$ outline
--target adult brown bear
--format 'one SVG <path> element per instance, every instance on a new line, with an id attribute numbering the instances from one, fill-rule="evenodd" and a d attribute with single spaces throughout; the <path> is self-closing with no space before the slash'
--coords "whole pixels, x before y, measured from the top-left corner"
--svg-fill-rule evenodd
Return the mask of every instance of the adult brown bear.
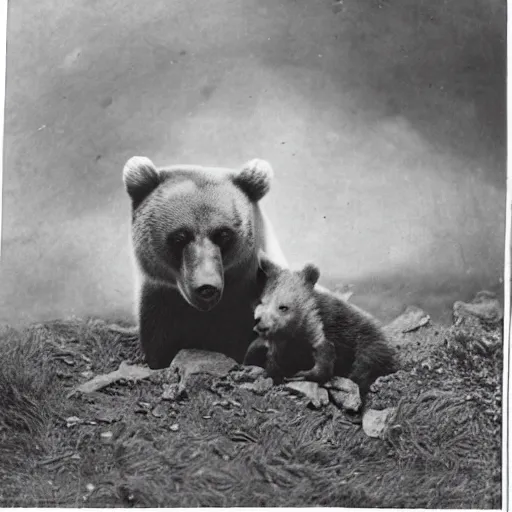
<path id="1" fill-rule="evenodd" d="M 257 159 L 249 161 L 239 170 L 193 166 L 173 166 L 158 169 L 147 157 L 132 157 L 123 169 L 123 181 L 132 202 L 132 240 L 138 277 L 138 313 L 140 341 L 149 366 L 154 369 L 167 367 L 181 348 L 197 348 L 221 352 L 241 362 L 249 343 L 254 339 L 253 324 L 253 308 L 258 299 L 261 287 L 258 278 L 258 253 L 261 248 L 276 262 L 287 265 L 270 223 L 262 211 L 259 202 L 268 192 L 273 173 L 268 162 Z"/>

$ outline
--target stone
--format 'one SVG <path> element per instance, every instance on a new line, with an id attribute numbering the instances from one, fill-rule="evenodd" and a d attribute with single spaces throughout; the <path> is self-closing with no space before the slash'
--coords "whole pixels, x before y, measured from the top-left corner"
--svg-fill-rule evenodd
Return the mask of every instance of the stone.
<path id="1" fill-rule="evenodd" d="M 121 417 L 120 413 L 107 410 L 99 412 L 95 415 L 95 418 L 98 422 L 110 424 L 118 421 L 122 418 Z"/>
<path id="2" fill-rule="evenodd" d="M 478 340 L 476 340 L 476 344 L 484 355 L 488 355 L 493 353 L 501 344 L 503 340 L 501 334 L 498 332 L 483 332 Z"/>
<path id="3" fill-rule="evenodd" d="M 244 383 L 240 385 L 240 389 L 245 389 L 251 391 L 256 394 L 262 395 L 269 391 L 273 386 L 273 380 L 270 378 L 259 377 L 255 382 L 251 383 Z"/>
<path id="4" fill-rule="evenodd" d="M 178 372 L 182 380 L 186 380 L 190 375 L 204 373 L 217 377 L 224 377 L 234 368 L 239 365 L 235 360 L 224 355 L 216 352 L 192 349 L 182 349 L 173 360 L 170 366 L 171 369 Z"/>
<path id="5" fill-rule="evenodd" d="M 396 411 L 396 407 L 390 407 L 382 410 L 368 409 L 363 415 L 362 423 L 363 429 L 367 436 L 374 438 L 383 438 L 386 431 L 394 417 Z"/>
<path id="6" fill-rule="evenodd" d="M 113 432 L 109 431 L 105 431 L 100 434 L 101 439 L 105 441 L 109 441 L 111 440 L 113 436 Z"/>
<path id="7" fill-rule="evenodd" d="M 479 291 L 470 303 L 465 303 L 461 301 L 454 302 L 453 311 L 454 324 L 458 325 L 470 322 L 475 320 L 480 322 L 489 323 L 499 323 L 503 318 L 503 310 L 495 294 L 488 291 Z"/>
<path id="8" fill-rule="evenodd" d="M 325 384 L 324 387 L 327 388 L 332 401 L 337 407 L 344 410 L 356 412 L 361 408 L 362 404 L 358 385 L 349 379 L 340 377 L 335 377 Z"/>
<path id="9" fill-rule="evenodd" d="M 195 392 L 201 389 L 211 386 L 213 378 L 221 378 L 227 376 L 231 370 L 238 367 L 238 363 L 233 359 L 222 354 L 215 352 L 193 349 L 184 349 L 179 351 L 169 367 L 170 371 L 178 374 L 180 378 L 177 391 L 173 399 L 182 397 L 186 394 L 190 396 Z M 169 388 L 163 392 L 172 397 L 173 391 Z"/>
<path id="10" fill-rule="evenodd" d="M 297 395 L 305 397 L 313 407 L 320 408 L 329 404 L 329 396 L 327 390 L 319 386 L 316 382 L 304 381 L 293 381 L 285 384 L 285 389 Z"/>
<path id="11" fill-rule="evenodd" d="M 105 374 L 101 374 L 82 384 L 70 392 L 69 396 L 73 395 L 77 391 L 85 394 L 93 392 L 108 386 L 113 383 L 123 380 L 132 381 L 136 381 L 147 378 L 159 370 L 152 370 L 145 366 L 135 365 L 131 365 L 122 360 L 119 366 L 118 370 Z"/>
<path id="12" fill-rule="evenodd" d="M 180 388 L 179 384 L 175 383 L 173 384 L 163 384 L 163 392 L 161 396 L 161 400 L 174 401 L 178 400 L 183 396 L 184 390 Z"/>
<path id="13" fill-rule="evenodd" d="M 66 418 L 66 425 L 69 429 L 71 427 L 82 423 L 82 421 L 79 417 L 73 416 Z"/>
<path id="14" fill-rule="evenodd" d="M 151 412 L 152 415 L 157 418 L 161 418 L 167 416 L 167 411 L 166 407 L 162 404 L 157 404 L 156 406 Z"/>
<path id="15" fill-rule="evenodd" d="M 233 381 L 238 383 L 247 382 L 254 382 L 260 377 L 264 376 L 265 372 L 264 368 L 257 366 L 246 365 L 240 368 L 242 369 L 231 371 L 230 375 Z"/>
<path id="16" fill-rule="evenodd" d="M 414 331 L 426 325 L 430 322 L 430 316 L 420 308 L 415 306 L 408 306 L 404 312 L 389 324 L 384 327 L 385 331 L 391 334 L 403 334 Z"/>

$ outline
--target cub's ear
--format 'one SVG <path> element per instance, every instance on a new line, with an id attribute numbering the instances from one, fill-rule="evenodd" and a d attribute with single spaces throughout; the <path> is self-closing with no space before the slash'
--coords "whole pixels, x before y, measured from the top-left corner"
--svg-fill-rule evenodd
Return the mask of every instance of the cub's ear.
<path id="1" fill-rule="evenodd" d="M 240 172 L 233 179 L 234 183 L 248 196 L 251 201 L 256 202 L 263 198 L 268 192 L 270 188 L 270 184 L 273 177 L 273 170 L 271 166 L 267 161 L 259 159 L 253 159 L 245 164 Z"/>
<path id="2" fill-rule="evenodd" d="M 299 272 L 306 282 L 312 286 L 316 284 L 319 279 L 320 275 L 320 271 L 318 267 L 313 264 L 309 263 L 304 266 L 304 268 Z"/>
<path id="3" fill-rule="evenodd" d="M 265 275 L 269 276 L 279 271 L 280 269 L 267 255 L 264 251 L 260 249 L 258 253 L 259 266 Z"/>
<path id="4" fill-rule="evenodd" d="M 160 184 L 160 177 L 152 161 L 146 157 L 134 156 L 127 161 L 123 170 L 123 179 L 126 189 L 132 200 L 132 204 L 134 209 Z"/>

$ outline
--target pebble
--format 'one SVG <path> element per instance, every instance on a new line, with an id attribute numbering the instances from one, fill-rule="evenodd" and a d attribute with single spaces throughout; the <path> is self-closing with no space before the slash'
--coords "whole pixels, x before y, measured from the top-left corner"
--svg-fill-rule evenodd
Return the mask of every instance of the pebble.
<path id="1" fill-rule="evenodd" d="M 363 430 L 369 437 L 378 438 L 382 438 L 390 421 L 397 408 L 391 407 L 383 410 L 376 410 L 370 409 L 365 412 L 363 416 Z"/>
<path id="2" fill-rule="evenodd" d="M 66 423 L 68 428 L 76 425 L 82 423 L 82 420 L 79 418 L 75 416 L 71 416 L 71 417 L 66 418 Z"/>
<path id="3" fill-rule="evenodd" d="M 245 389 L 251 391 L 256 394 L 261 395 L 265 394 L 268 391 L 273 387 L 273 380 L 270 378 L 263 378 L 259 377 L 254 383 L 244 383 L 240 385 L 240 388 Z"/>
<path id="4" fill-rule="evenodd" d="M 170 366 L 171 370 L 178 371 L 183 381 L 186 381 L 189 376 L 193 374 L 204 373 L 217 377 L 225 377 L 230 371 L 238 366 L 237 362 L 231 358 L 219 353 L 194 349 L 182 349 L 174 358 Z"/>
<path id="5" fill-rule="evenodd" d="M 181 392 L 180 387 L 178 384 L 164 384 L 163 387 L 163 393 L 161 396 L 162 400 L 166 400 L 173 401 L 177 400 L 180 396 Z"/>
<path id="6" fill-rule="evenodd" d="M 163 404 L 158 404 L 151 412 L 154 417 L 159 418 L 165 417 L 167 412 L 166 409 Z"/>
<path id="7" fill-rule="evenodd" d="M 295 394 L 306 398 L 311 405 L 315 408 L 320 408 L 329 404 L 329 395 L 327 390 L 319 386 L 316 382 L 304 381 L 293 381 L 285 384 L 285 389 Z"/>
<path id="8" fill-rule="evenodd" d="M 329 394 L 332 400 L 339 408 L 351 411 L 357 412 L 360 408 L 362 404 L 358 385 L 352 381 L 348 379 L 340 377 L 335 377 L 324 385 L 329 389 Z"/>

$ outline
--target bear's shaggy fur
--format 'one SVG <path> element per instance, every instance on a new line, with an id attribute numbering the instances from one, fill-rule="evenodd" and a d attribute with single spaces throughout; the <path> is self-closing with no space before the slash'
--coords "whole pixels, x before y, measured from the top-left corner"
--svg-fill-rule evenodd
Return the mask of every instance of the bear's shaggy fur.
<path id="1" fill-rule="evenodd" d="M 283 378 L 290 379 L 312 380 L 323 383 L 330 379 L 333 375 L 347 377 L 359 385 L 361 396 L 366 395 L 370 386 L 377 377 L 391 373 L 396 370 L 394 352 L 378 324 L 367 314 L 329 291 L 319 290 L 314 286 L 320 275 L 317 267 L 311 264 L 306 265 L 300 272 L 281 268 L 264 255 L 260 253 L 260 265 L 267 279 L 261 296 L 261 303 L 255 310 L 256 330 L 260 336 L 250 345 L 243 363 L 264 366 L 272 377 L 278 381 Z M 267 349 L 266 360 L 262 365 L 263 349 Z"/>
<path id="2" fill-rule="evenodd" d="M 253 309 L 261 290 L 257 254 L 260 249 L 270 250 L 276 261 L 284 261 L 279 245 L 267 220 L 261 210 L 258 202 L 269 190 L 273 171 L 267 162 L 257 159 L 247 162 L 240 171 L 220 168 L 205 168 L 197 166 L 176 166 L 158 169 L 147 157 L 133 157 L 125 165 L 123 175 L 125 186 L 132 202 L 132 238 L 135 260 L 141 281 L 138 288 L 138 309 L 140 341 L 150 368 L 167 367 L 181 348 L 199 348 L 221 352 L 240 361 L 253 337 Z"/>

